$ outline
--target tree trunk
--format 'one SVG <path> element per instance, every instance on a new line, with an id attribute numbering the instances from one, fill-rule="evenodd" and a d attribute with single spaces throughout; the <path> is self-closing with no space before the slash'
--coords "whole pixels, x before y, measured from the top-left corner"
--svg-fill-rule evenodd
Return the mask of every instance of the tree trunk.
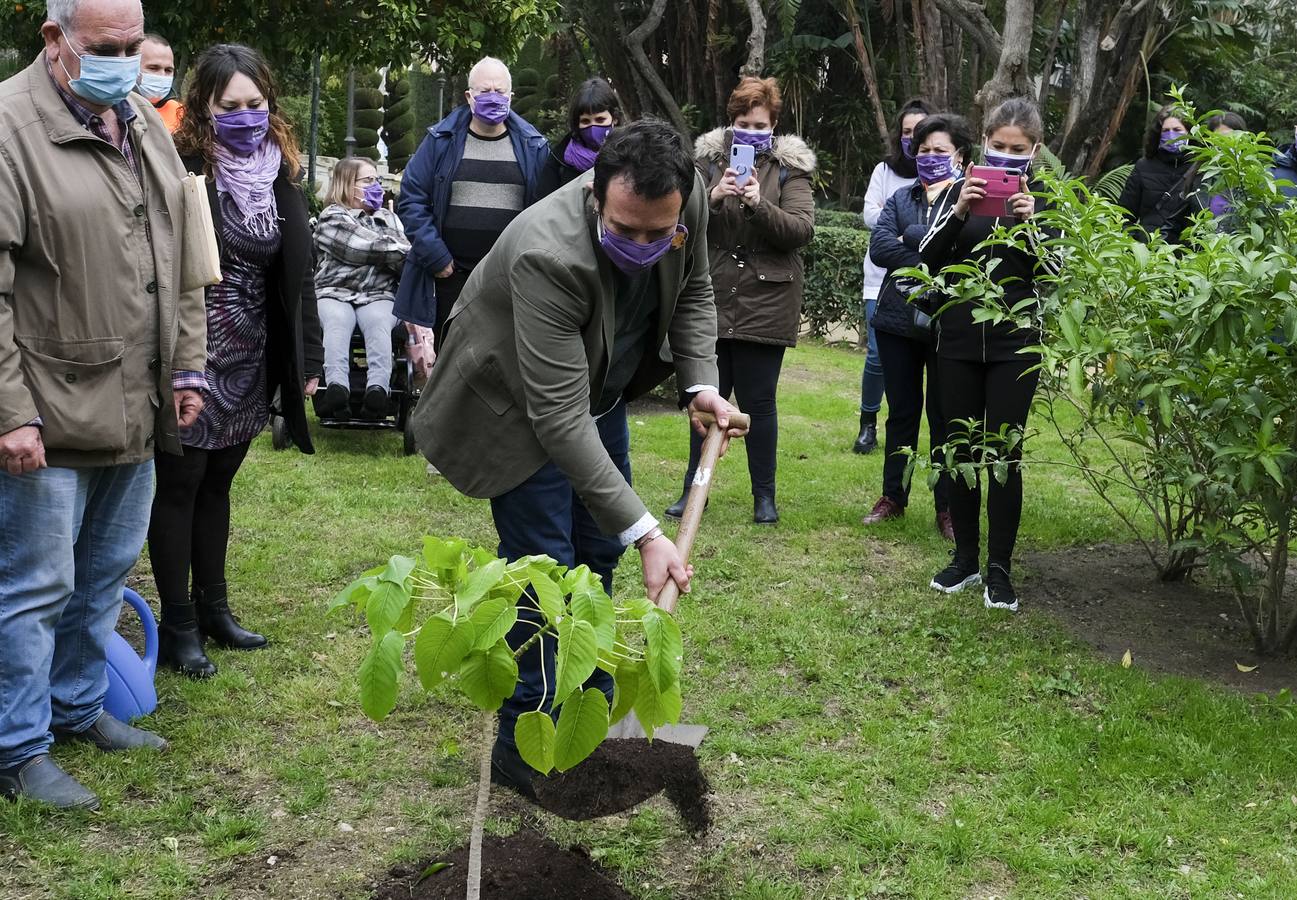
<path id="1" fill-rule="evenodd" d="M 689 132 L 688 125 L 679 106 L 651 63 L 644 49 L 645 41 L 660 25 L 668 0 L 655 0 L 644 20 L 624 38 L 624 43 L 636 71 L 655 103 L 680 133 L 687 136 Z"/>
<path id="2" fill-rule="evenodd" d="M 708 7 L 706 33 L 706 44 L 707 68 L 712 74 L 715 121 L 725 123 L 726 118 L 725 111 L 728 95 L 727 81 L 721 62 L 721 55 L 718 49 L 720 20 L 723 0 L 709 0 Z"/>
<path id="3" fill-rule="evenodd" d="M 309 189 L 313 194 L 318 190 L 316 186 L 320 103 L 321 75 L 321 54 L 318 50 L 313 56 L 312 65 L 310 111 L 308 149 L 308 183 Z"/>
<path id="4" fill-rule="evenodd" d="M 905 25 L 904 5 L 896 4 L 894 11 L 894 21 L 897 63 L 900 75 L 900 84 L 903 95 L 903 101 L 908 100 L 914 96 L 913 78 Z"/>
<path id="5" fill-rule="evenodd" d="M 874 115 L 876 127 L 882 146 L 887 147 L 889 140 L 889 136 L 886 118 L 881 102 L 881 98 L 875 70 L 863 37 L 860 20 L 855 4 L 855 0 L 846 0 L 842 4 L 843 14 L 849 26 L 853 39 L 857 59 Z"/>
<path id="6" fill-rule="evenodd" d="M 1090 155 L 1084 171 L 1087 178 L 1094 178 L 1100 174 L 1103 163 L 1132 103 L 1139 83 L 1142 65 L 1131 65 L 1128 69 L 1122 91 L 1109 119 L 1100 142 Z"/>
<path id="7" fill-rule="evenodd" d="M 1059 10 L 1051 34 L 1042 68 L 1041 84 L 1038 96 L 1038 106 L 1041 110 L 1043 115 L 1048 97 L 1051 89 L 1051 82 L 1056 56 L 1061 27 L 1072 0 L 1059 0 Z"/>
<path id="8" fill-rule="evenodd" d="M 928 83 L 924 89 L 929 102 L 939 109 L 949 108 L 949 82 L 944 53 L 944 24 L 942 14 L 935 4 L 921 0 L 914 0 L 916 8 L 916 23 L 922 20 L 923 48 L 922 46 L 923 67 Z"/>
<path id="9" fill-rule="evenodd" d="M 983 85 L 975 98 L 979 121 L 983 120 L 986 114 L 1009 97 L 1030 94 L 1029 65 L 1035 13 L 1035 0 L 1006 0 L 1003 34 L 997 65 L 992 77 Z M 995 57 L 990 53 L 985 53 L 987 60 Z M 979 49 L 986 51 L 979 41 Z"/>
<path id="10" fill-rule="evenodd" d="M 984 5 L 973 0 L 929 0 L 932 4 L 938 7 L 965 33 L 980 46 L 984 54 L 989 58 L 998 58 L 1001 54 L 1001 37 L 985 13 Z M 1006 21 L 1010 18 L 1016 0 L 1006 0 Z M 1030 20 L 1027 25 L 1030 31 Z"/>
<path id="11" fill-rule="evenodd" d="M 741 75 L 760 76 L 765 67 L 765 45 L 767 26 L 767 18 L 759 0 L 744 0 L 751 22 L 751 32 L 748 39 L 748 56 L 740 71 Z"/>

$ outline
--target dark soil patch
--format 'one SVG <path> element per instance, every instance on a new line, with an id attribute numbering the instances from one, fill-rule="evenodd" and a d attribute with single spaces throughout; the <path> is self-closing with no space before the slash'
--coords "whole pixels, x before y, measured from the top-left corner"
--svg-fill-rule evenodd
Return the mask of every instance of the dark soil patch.
<path id="1" fill-rule="evenodd" d="M 591 756 L 570 771 L 534 780 L 539 806 L 562 817 L 578 822 L 626 811 L 664 790 L 692 834 L 705 832 L 711 823 L 708 802 L 709 786 L 693 748 L 661 740 L 611 739 L 600 745 Z"/>
<path id="2" fill-rule="evenodd" d="M 566 849 L 530 830 L 522 830 L 509 837 L 485 836 L 482 849 L 481 897 L 485 900 L 631 900 L 631 896 L 602 873 L 584 850 L 578 847 Z M 413 867 L 401 866 L 393 869 L 374 894 L 374 900 L 461 900 L 466 894 L 469 847 L 464 846 L 450 854 Z M 420 880 L 429 867 L 439 863 L 450 864 Z"/>
<path id="3" fill-rule="evenodd" d="M 1039 606 L 1058 618 L 1069 632 L 1116 662 L 1130 649 L 1135 667 L 1214 682 L 1244 692 L 1274 692 L 1297 685 L 1297 659 L 1257 657 L 1248 628 L 1232 595 L 1205 580 L 1201 583 L 1164 584 L 1157 581 L 1146 555 L 1135 545 L 1101 545 L 1022 555 L 1029 572 L 1022 584 L 1028 606 Z M 1239 666 L 1256 666 L 1255 671 L 1241 672 Z"/>

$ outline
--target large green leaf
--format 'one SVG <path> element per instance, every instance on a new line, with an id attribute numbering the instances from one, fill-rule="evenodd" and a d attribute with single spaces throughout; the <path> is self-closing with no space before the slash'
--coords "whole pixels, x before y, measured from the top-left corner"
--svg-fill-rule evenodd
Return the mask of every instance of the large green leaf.
<path id="1" fill-rule="evenodd" d="M 614 704 L 610 717 L 610 722 L 614 724 L 620 721 L 633 709 L 638 693 L 638 687 L 640 680 L 643 676 L 643 666 L 642 662 L 623 661 L 618 665 L 614 674 L 615 689 L 614 696 Z"/>
<path id="2" fill-rule="evenodd" d="M 407 556 L 393 555 L 379 578 L 381 580 L 403 586 L 417 564 L 415 560 Z"/>
<path id="3" fill-rule="evenodd" d="M 366 608 L 366 618 L 372 635 L 377 639 L 389 632 L 400 617 L 409 600 L 409 594 L 402 585 L 386 581 L 380 581 L 369 596 Z"/>
<path id="4" fill-rule="evenodd" d="M 678 723 L 682 709 L 682 700 L 678 683 L 664 693 L 659 693 L 654 686 L 651 678 L 641 676 L 638 680 L 638 688 L 633 707 L 638 718 L 648 737 L 652 737 L 654 729 L 663 725 Z"/>
<path id="5" fill-rule="evenodd" d="M 355 605 L 357 613 L 366 607 L 370 594 L 377 583 L 377 579 L 372 576 L 362 577 L 354 581 L 336 595 L 331 601 L 328 608 L 329 614 L 347 605 Z"/>
<path id="6" fill-rule="evenodd" d="M 453 622 L 449 614 L 443 612 L 431 617 L 424 623 L 415 640 L 414 655 L 416 668 L 424 689 L 431 690 L 451 674 L 458 671 L 466 655 L 473 649 L 476 633 L 474 624 L 465 617 L 460 617 L 458 622 Z"/>
<path id="7" fill-rule="evenodd" d="M 464 659 L 460 668 L 460 687 L 474 704 L 487 711 L 497 711 L 505 700 L 513 694 L 518 680 L 518 668 L 512 652 L 502 640 L 488 650 L 473 650 Z"/>
<path id="8" fill-rule="evenodd" d="M 518 619 L 517 606 L 502 597 L 494 597 L 484 601 L 475 608 L 470 618 L 476 633 L 474 645 L 477 649 L 486 649 L 506 636 Z"/>
<path id="9" fill-rule="evenodd" d="M 458 565 L 467 547 L 466 542 L 460 539 L 443 540 L 433 537 L 425 537 L 424 542 L 423 558 L 428 568 L 435 570 L 454 570 Z"/>
<path id="10" fill-rule="evenodd" d="M 594 687 L 573 695 L 561 706 L 555 737 L 554 766 L 560 771 L 567 771 L 588 757 L 607 736 L 609 725 L 607 700 L 602 692 Z"/>
<path id="11" fill-rule="evenodd" d="M 594 628 L 589 622 L 578 620 L 570 616 L 562 619 L 558 627 L 558 643 L 556 664 L 554 705 L 561 704 L 593 674 L 597 663 L 598 646 Z"/>
<path id="12" fill-rule="evenodd" d="M 472 571 L 455 594 L 456 605 L 462 611 L 468 611 L 498 583 L 505 570 L 507 563 L 502 559 L 496 559 Z"/>
<path id="13" fill-rule="evenodd" d="M 515 740 L 519 753 L 524 761 L 534 769 L 546 774 L 554 768 L 556 732 L 554 721 L 548 713 L 540 711 L 533 711 L 519 715 L 515 727 Z"/>
<path id="14" fill-rule="evenodd" d="M 683 652 L 682 638 L 678 625 L 671 616 L 662 609 L 655 608 L 642 619 L 646 637 L 645 659 L 647 672 L 658 692 L 663 693 L 678 681 L 682 664 Z"/>
<path id="15" fill-rule="evenodd" d="M 541 611 L 549 624 L 553 625 L 564 615 L 564 600 L 562 590 L 550 573 L 533 566 L 530 581 Z"/>
<path id="16" fill-rule="evenodd" d="M 392 711 L 396 702 L 399 676 L 402 666 L 402 651 L 405 643 L 404 638 L 399 632 L 389 631 L 381 641 L 374 644 L 362 662 L 359 672 L 360 700 L 362 709 L 368 717 L 376 721 L 381 721 Z"/>

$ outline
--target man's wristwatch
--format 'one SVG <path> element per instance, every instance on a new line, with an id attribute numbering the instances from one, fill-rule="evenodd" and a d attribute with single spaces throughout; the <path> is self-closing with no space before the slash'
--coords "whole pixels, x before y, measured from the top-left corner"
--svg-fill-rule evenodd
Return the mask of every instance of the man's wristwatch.
<path id="1" fill-rule="evenodd" d="M 655 526 L 648 532 L 636 540 L 633 545 L 638 550 L 642 550 L 649 543 L 657 538 L 666 536 L 660 527 Z"/>

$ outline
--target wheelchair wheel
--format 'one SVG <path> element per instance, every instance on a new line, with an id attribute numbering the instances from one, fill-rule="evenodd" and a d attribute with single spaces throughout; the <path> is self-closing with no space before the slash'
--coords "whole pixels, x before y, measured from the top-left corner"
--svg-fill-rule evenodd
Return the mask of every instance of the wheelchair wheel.
<path id="1" fill-rule="evenodd" d="M 274 450 L 278 451 L 287 449 L 291 443 L 291 438 L 288 432 L 288 426 L 285 418 L 281 416 L 273 416 L 271 425 L 272 435 L 272 446 Z"/>

